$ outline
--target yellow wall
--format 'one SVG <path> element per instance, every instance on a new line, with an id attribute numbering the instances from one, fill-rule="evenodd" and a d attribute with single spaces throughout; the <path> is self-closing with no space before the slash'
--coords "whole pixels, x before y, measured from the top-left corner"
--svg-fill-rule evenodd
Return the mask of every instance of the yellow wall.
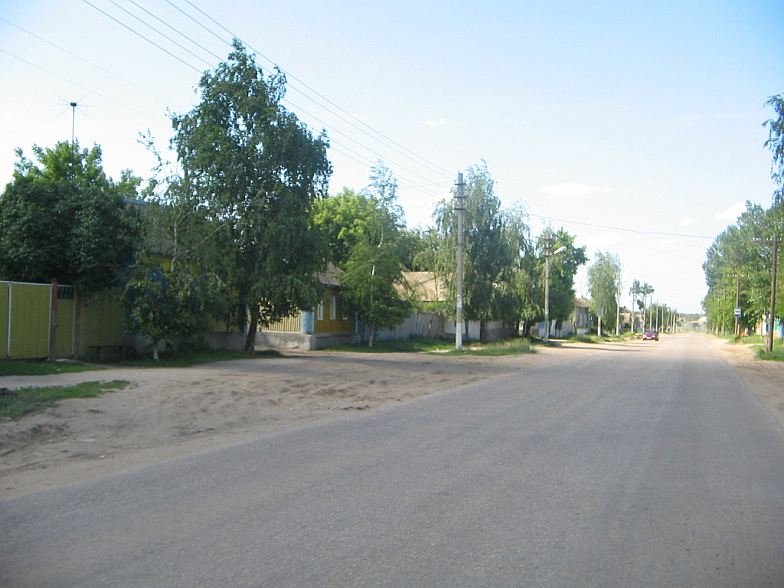
<path id="1" fill-rule="evenodd" d="M 122 345 L 125 338 L 125 329 L 124 312 L 119 295 L 119 288 L 101 292 L 82 301 L 81 322 L 80 354 L 87 354 L 90 345 Z"/>
<path id="2" fill-rule="evenodd" d="M 0 312 L 0 347 L 4 352 L 2 356 L 10 359 L 21 358 L 44 358 L 48 356 L 50 304 L 51 285 L 0 282 L 0 304 L 3 308 Z"/>
<path id="3" fill-rule="evenodd" d="M 343 319 L 343 301 L 335 289 L 327 288 L 322 302 L 323 312 L 322 318 L 319 318 L 318 308 L 316 311 L 315 322 L 315 333 L 354 333 L 354 322 L 353 317 L 349 316 Z M 333 298 L 335 302 L 335 319 L 331 318 L 331 307 Z"/>

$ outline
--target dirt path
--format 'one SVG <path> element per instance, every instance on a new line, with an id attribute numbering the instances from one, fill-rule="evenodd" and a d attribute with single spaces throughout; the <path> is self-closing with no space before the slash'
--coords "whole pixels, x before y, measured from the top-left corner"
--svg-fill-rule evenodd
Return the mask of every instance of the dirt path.
<path id="1" fill-rule="evenodd" d="M 343 418 L 496 376 L 543 358 L 534 355 L 494 358 L 438 356 L 419 354 L 355 354 L 286 352 L 284 358 L 232 361 L 187 368 L 134 369 L 125 368 L 49 376 L 0 378 L 0 387 L 70 385 L 85 381 L 128 380 L 131 384 L 126 390 L 108 393 L 100 397 L 64 401 L 51 408 L 15 421 L 0 422 L 0 496 L 12 496 L 38 489 L 61 486 L 232 444 L 318 421 Z"/>
<path id="2" fill-rule="evenodd" d="M 0 387 L 67 385 L 83 381 L 127 380 L 132 383 L 127 389 L 97 398 L 67 400 L 45 411 L 16 421 L 0 421 L 0 496 L 14 496 L 35 490 L 66 485 L 256 438 L 318 421 L 344 418 L 484 380 L 532 365 L 541 366 L 563 358 L 558 349 L 541 349 L 534 355 L 484 358 L 402 354 L 385 355 L 287 352 L 283 358 L 225 362 L 184 369 L 111 369 L 53 376 L 0 378 Z M 736 370 L 784 426 L 784 364 L 756 361 L 746 347 L 719 345 L 719 353 Z M 596 347 L 586 346 L 570 353 L 592 353 Z"/>

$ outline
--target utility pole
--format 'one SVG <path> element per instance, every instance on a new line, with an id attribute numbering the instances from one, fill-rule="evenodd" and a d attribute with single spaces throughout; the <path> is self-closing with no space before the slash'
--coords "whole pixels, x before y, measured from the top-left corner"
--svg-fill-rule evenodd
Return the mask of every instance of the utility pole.
<path id="1" fill-rule="evenodd" d="M 456 322 L 455 345 L 456 350 L 462 350 L 463 346 L 463 330 L 464 326 L 463 313 L 463 290 L 464 254 L 464 221 L 465 203 L 463 173 L 459 172 L 457 178 L 456 204 L 455 209 L 457 213 L 457 253 L 456 300 Z"/>
<path id="2" fill-rule="evenodd" d="M 741 275 L 737 274 L 727 276 L 736 278 L 736 294 L 734 312 L 735 324 L 735 328 L 734 335 L 737 339 L 740 337 L 739 318 L 740 318 L 736 313 L 740 306 L 740 281 Z"/>
<path id="3" fill-rule="evenodd" d="M 544 341 L 545 343 L 549 342 L 550 324 L 549 299 L 550 264 L 550 258 L 561 253 L 566 250 L 566 246 L 562 246 L 555 251 L 551 253 L 552 243 L 552 237 L 548 228 L 545 235 L 545 248 L 544 252 L 545 260 L 545 304 L 544 308 L 545 318 L 545 330 Z"/>
<path id="4" fill-rule="evenodd" d="M 549 289 L 550 267 L 550 260 L 551 238 L 549 229 L 546 234 L 544 242 L 545 244 L 544 248 L 545 264 L 545 301 L 544 305 L 545 323 L 545 328 L 544 341 L 548 343 L 549 339 L 550 324 L 549 317 Z"/>
<path id="5" fill-rule="evenodd" d="M 772 275 L 771 290 L 771 301 L 769 319 L 769 325 L 767 343 L 767 351 L 772 353 L 773 347 L 773 334 L 775 326 L 775 308 L 776 298 L 777 276 L 777 263 L 779 239 L 777 236 L 772 239 L 773 246 Z"/>
<path id="6" fill-rule="evenodd" d="M 777 267 L 778 247 L 780 240 L 778 236 L 775 236 L 771 239 L 756 239 L 757 242 L 772 245 L 772 267 L 771 290 L 771 298 L 768 321 L 768 331 L 766 339 L 766 351 L 772 352 L 773 348 L 773 333 L 775 325 L 775 308 L 777 280 Z"/>

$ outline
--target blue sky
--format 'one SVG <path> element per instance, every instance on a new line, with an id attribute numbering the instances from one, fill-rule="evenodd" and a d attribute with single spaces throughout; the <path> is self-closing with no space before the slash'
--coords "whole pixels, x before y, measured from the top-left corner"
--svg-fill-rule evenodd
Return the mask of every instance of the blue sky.
<path id="1" fill-rule="evenodd" d="M 764 102 L 784 90 L 784 4 L 779 1 L 686 2 L 482 2 L 475 6 L 436 1 L 282 2 L 187 0 L 61 0 L 57 2 L 0 0 L 0 96 L 0 182 L 10 180 L 17 147 L 48 146 L 71 137 L 73 113 L 68 103 L 76 100 L 75 134 L 82 146 L 101 145 L 106 171 L 116 179 L 124 168 L 148 178 L 154 159 L 137 140 L 148 128 L 164 150 L 171 133 L 166 111 L 185 112 L 195 103 L 198 74 L 227 56 L 232 35 L 242 39 L 265 69 L 275 62 L 289 75 L 288 106 L 317 131 L 325 127 L 333 145 L 331 192 L 366 186 L 370 167 L 381 158 L 400 180 L 400 198 L 410 225 L 428 226 L 435 204 L 448 195 L 458 172 L 485 160 L 505 207 L 523 204 L 535 235 L 548 226 L 567 229 L 592 257 L 597 250 L 619 254 L 624 270 L 624 291 L 635 278 L 655 287 L 654 299 L 685 312 L 698 312 L 706 290 L 701 265 L 713 238 L 734 221 L 745 200 L 769 206 L 774 187 L 770 177 L 771 153 L 763 147 L 768 132 L 761 124 L 775 114 Z M 168 40 L 127 14 L 135 14 L 178 43 Z M 577 294 L 586 291 L 584 270 L 578 275 Z"/>

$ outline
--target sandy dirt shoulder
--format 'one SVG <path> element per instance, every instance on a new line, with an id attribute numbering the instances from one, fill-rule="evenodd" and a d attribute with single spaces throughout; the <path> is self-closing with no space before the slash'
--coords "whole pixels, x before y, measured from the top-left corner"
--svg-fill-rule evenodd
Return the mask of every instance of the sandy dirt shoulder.
<path id="1" fill-rule="evenodd" d="M 715 342 L 721 357 L 741 376 L 744 381 L 777 420 L 784 428 L 784 362 L 763 361 L 756 358 L 750 345 L 731 345 L 717 339 Z"/>
<path id="2" fill-rule="evenodd" d="M 17 421 L 0 421 L 0 497 L 9 497 L 37 490 L 68 485 L 257 438 L 317 422 L 350 417 L 502 375 L 532 365 L 541 366 L 560 358 L 559 350 L 541 349 L 537 354 L 511 357 L 437 356 L 422 354 L 353 354 L 287 351 L 283 358 L 232 361 L 187 368 L 134 369 L 126 368 L 50 376 L 0 378 L 0 387 L 68 385 L 84 381 L 128 380 L 131 384 L 126 390 L 108 393 L 98 398 L 69 400 Z M 721 344 L 714 340 L 721 357 L 733 367 L 784 427 L 784 364 L 758 361 L 747 347 Z M 578 352 L 591 353 L 590 346 Z"/>
<path id="3" fill-rule="evenodd" d="M 0 387 L 72 385 L 79 382 L 125 380 L 131 383 L 125 390 L 108 393 L 100 397 L 62 401 L 50 409 L 18 419 L 0 422 L 0 497 L 7 497 L 47 488 L 63 486 L 233 444 L 312 423 L 362 414 L 399 402 L 408 401 L 500 375 L 542 358 L 531 355 L 510 357 L 435 356 L 424 354 L 354 354 L 286 351 L 284 357 L 223 362 L 187 368 L 134 369 L 124 368 L 37 377 L 0 377 Z"/>

